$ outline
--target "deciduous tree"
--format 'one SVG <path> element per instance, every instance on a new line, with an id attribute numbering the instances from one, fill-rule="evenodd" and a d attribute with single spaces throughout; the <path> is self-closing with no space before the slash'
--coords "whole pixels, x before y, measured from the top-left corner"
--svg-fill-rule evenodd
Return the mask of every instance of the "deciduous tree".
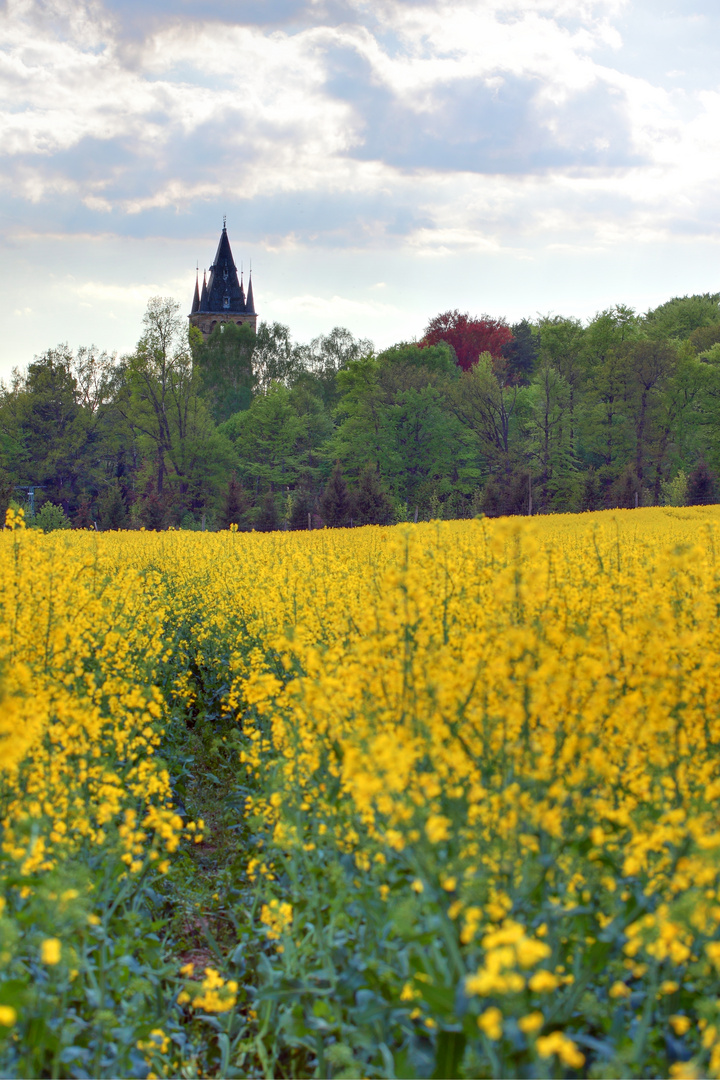
<path id="1" fill-rule="evenodd" d="M 465 370 L 469 370 L 476 363 L 482 354 L 487 353 L 496 360 L 502 360 L 504 347 L 512 338 L 512 332 L 505 321 L 485 315 L 478 318 L 455 309 L 438 315 L 430 320 L 426 328 L 420 346 L 435 345 L 444 340 L 453 347 L 460 367 Z"/>

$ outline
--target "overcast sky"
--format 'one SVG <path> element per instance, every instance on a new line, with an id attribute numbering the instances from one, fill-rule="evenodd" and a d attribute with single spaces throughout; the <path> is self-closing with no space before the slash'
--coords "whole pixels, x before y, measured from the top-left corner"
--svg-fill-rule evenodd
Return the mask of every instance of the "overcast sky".
<path id="1" fill-rule="evenodd" d="M 251 263 L 259 317 L 287 323 L 299 341 L 342 324 L 382 345 L 420 335 L 430 316 L 451 307 L 515 319 L 549 311 L 586 317 L 617 301 L 644 310 L 674 295 L 720 289 L 720 89 L 718 4 L 705 0 L 268 0 L 8 0 L 0 5 L 0 206 L 4 307 L 0 375 L 61 340 L 127 352 L 138 338 L 148 296 L 173 294 L 189 312 L 196 266 L 210 266 L 225 213 L 237 266 Z"/>

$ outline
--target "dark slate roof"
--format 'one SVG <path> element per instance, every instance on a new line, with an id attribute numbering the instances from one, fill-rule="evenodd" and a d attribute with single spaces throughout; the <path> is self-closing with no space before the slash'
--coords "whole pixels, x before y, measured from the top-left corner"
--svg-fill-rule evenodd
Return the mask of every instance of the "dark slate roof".
<path id="1" fill-rule="evenodd" d="M 222 312 L 243 313 L 247 311 L 243 289 L 237 275 L 237 268 L 234 263 L 226 228 L 223 227 L 215 259 L 210 269 L 210 276 L 207 285 L 207 297 L 204 288 L 199 311 L 218 313 Z"/>
<path id="2" fill-rule="evenodd" d="M 192 303 L 191 314 L 195 313 L 199 310 L 200 304 L 200 300 L 198 278 L 198 274 L 196 271 L 196 282 L 193 300 Z"/>
<path id="3" fill-rule="evenodd" d="M 252 278 L 250 274 L 249 280 L 246 304 L 246 311 L 249 313 L 255 314 L 253 291 L 252 282 Z"/>
<path id="4" fill-rule="evenodd" d="M 206 277 L 206 271 L 204 271 L 204 277 L 202 290 L 199 307 L 198 311 L 208 311 L 208 293 Z"/>

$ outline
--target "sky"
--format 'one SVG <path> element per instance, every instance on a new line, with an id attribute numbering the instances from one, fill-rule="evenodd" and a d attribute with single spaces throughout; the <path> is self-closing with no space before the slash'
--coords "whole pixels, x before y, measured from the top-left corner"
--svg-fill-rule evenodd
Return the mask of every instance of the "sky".
<path id="1" fill-rule="evenodd" d="M 225 215 L 237 267 L 251 268 L 259 318 L 286 323 L 300 342 L 341 325 L 381 346 L 421 336 L 430 317 L 451 308 L 516 320 L 551 313 L 587 318 L 618 301 L 644 311 L 675 295 L 720 290 L 720 70 L 717 61 L 720 9 L 708 0 L 215 0 L 5 0 L 0 3 L 0 261 L 4 306 L 0 378 L 60 341 L 128 353 L 141 334 L 144 306 L 152 295 L 173 296 L 188 314 L 196 275 L 212 262 Z"/>

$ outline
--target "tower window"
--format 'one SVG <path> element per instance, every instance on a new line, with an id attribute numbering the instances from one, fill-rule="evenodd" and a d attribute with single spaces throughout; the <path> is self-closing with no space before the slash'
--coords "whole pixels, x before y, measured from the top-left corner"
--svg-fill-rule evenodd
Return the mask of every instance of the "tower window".
<path id="1" fill-rule="evenodd" d="M 229 296 L 226 295 L 223 299 L 223 308 L 225 309 L 229 309 L 230 304 L 230 300 Z"/>

